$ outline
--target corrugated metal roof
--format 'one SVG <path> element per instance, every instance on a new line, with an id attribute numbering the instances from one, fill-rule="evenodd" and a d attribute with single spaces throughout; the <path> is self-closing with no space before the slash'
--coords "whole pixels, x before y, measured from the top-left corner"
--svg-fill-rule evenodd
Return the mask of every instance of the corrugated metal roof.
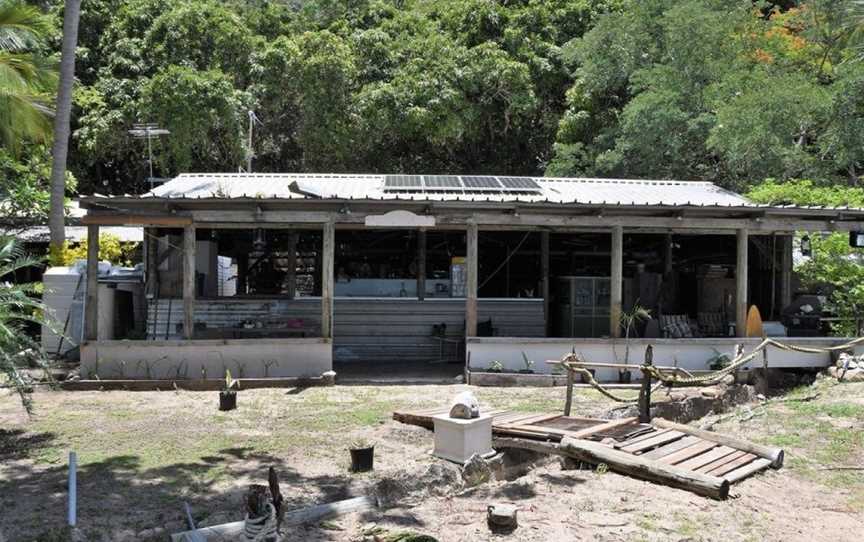
<path id="1" fill-rule="evenodd" d="M 225 173 L 203 174 L 198 173 L 181 175 L 145 194 L 141 198 L 245 198 L 279 199 L 328 198 L 361 200 L 404 199 L 439 201 L 510 202 L 514 201 L 531 202 L 637 205 L 748 206 L 756 206 L 740 195 L 707 182 L 693 182 L 666 180 L 635 180 L 615 179 L 528 177 L 540 186 L 539 190 L 521 192 L 456 190 L 450 191 L 402 191 L 384 190 L 385 175 L 325 174 L 257 174 Z"/>

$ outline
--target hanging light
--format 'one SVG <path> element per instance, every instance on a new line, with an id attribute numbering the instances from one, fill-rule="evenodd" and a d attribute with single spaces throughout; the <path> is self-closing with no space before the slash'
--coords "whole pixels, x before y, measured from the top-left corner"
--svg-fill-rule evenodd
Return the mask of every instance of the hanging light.
<path id="1" fill-rule="evenodd" d="M 812 257 L 812 246 L 811 241 L 809 235 L 806 234 L 801 237 L 800 243 L 800 251 L 803 256 L 808 257 Z"/>
<path id="2" fill-rule="evenodd" d="M 254 229 L 253 238 L 253 248 L 257 251 L 263 251 L 266 247 L 267 244 L 265 231 L 261 228 Z"/>

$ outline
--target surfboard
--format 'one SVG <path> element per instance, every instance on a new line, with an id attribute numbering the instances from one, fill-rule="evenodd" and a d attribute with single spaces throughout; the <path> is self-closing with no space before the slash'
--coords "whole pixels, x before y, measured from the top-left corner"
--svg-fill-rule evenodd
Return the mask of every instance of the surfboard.
<path id="1" fill-rule="evenodd" d="M 746 322 L 746 337 L 762 337 L 764 332 L 763 325 L 763 321 L 759 309 L 753 304 L 748 311 Z"/>

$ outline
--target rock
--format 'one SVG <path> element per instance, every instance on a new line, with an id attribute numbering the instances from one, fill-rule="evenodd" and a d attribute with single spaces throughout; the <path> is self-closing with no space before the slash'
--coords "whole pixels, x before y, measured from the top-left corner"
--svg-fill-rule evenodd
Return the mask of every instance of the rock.
<path id="1" fill-rule="evenodd" d="M 706 387 L 699 390 L 701 395 L 708 398 L 715 399 L 721 395 L 721 392 L 715 387 Z"/>
<path id="2" fill-rule="evenodd" d="M 731 386 L 735 384 L 735 378 L 734 374 L 729 374 L 722 378 L 721 383 L 722 383 L 728 386 Z"/>
<path id="3" fill-rule="evenodd" d="M 488 506 L 487 511 L 487 521 L 489 528 L 495 532 L 503 531 L 508 532 L 516 529 L 518 525 L 517 516 L 517 509 L 514 505 L 508 504 L 493 504 Z"/>
<path id="4" fill-rule="evenodd" d="M 471 391 L 465 391 L 458 394 L 452 401 L 449 413 L 449 418 L 464 419 L 479 418 L 479 402 Z"/>
<path id="5" fill-rule="evenodd" d="M 462 469 L 462 477 L 464 482 L 467 487 L 473 487 L 490 481 L 492 476 L 492 470 L 480 454 L 474 453 L 464 465 Z"/>

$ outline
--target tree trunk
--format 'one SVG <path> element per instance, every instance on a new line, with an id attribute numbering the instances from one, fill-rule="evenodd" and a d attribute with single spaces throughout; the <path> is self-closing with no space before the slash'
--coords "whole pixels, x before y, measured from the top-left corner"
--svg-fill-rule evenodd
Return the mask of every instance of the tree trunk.
<path id="1" fill-rule="evenodd" d="M 65 0 L 63 36 L 59 86 L 57 97 L 52 157 L 51 189 L 49 219 L 50 241 L 50 264 L 55 265 L 61 264 L 60 258 L 65 236 L 64 198 L 65 194 L 65 176 L 70 134 L 70 122 L 75 66 L 75 54 L 80 14 L 80 0 Z"/>

